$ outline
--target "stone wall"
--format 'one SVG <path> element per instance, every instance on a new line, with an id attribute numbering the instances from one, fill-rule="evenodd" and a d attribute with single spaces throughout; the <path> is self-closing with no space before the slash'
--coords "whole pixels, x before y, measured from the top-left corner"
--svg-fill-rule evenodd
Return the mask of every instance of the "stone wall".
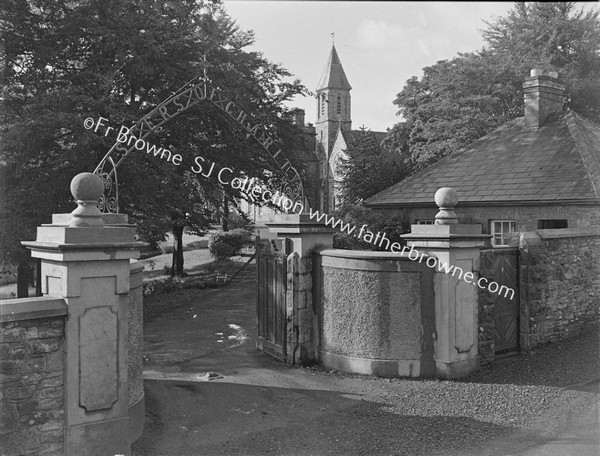
<path id="1" fill-rule="evenodd" d="M 63 453 L 65 417 L 64 412 L 64 373 L 65 339 L 64 334 L 66 306 L 62 299 L 43 297 L 37 298 L 4 300 L 0 304 L 0 456 L 41 455 L 55 455 Z"/>
<path id="2" fill-rule="evenodd" d="M 317 357 L 315 351 L 316 343 L 314 331 L 316 318 L 316 314 L 313 307 L 313 298 L 312 265 L 313 261 L 311 257 L 301 257 L 295 252 L 287 256 L 287 271 L 286 304 L 288 311 L 287 339 L 292 344 L 287 348 L 289 362 L 293 364 L 308 365 L 314 363 Z"/>
<path id="3" fill-rule="evenodd" d="M 540 230 L 521 233 L 521 248 L 519 252 L 519 269 L 518 273 L 520 306 L 520 335 L 519 343 L 521 350 L 528 351 L 541 344 L 566 339 L 598 325 L 600 302 L 600 230 L 596 228 Z M 478 338 L 481 365 L 492 363 L 495 357 L 495 323 L 494 294 L 484 289 L 478 289 L 479 309 L 479 333 Z M 493 267 L 497 249 L 481 250 L 479 275 L 495 281 Z"/>
<path id="4" fill-rule="evenodd" d="M 130 266 L 130 281 L 128 330 L 128 394 L 129 416 L 129 429 L 132 443 L 142 434 L 144 426 L 145 407 L 144 402 L 143 371 L 143 274 L 144 264 L 133 260 Z"/>
<path id="5" fill-rule="evenodd" d="M 555 341 L 571 337 L 598 325 L 600 301 L 600 229 L 565 229 L 563 230 L 541 230 L 531 233 L 523 233 L 526 250 L 521 250 L 521 297 L 522 315 L 527 318 L 528 326 L 527 336 L 521 342 L 522 347 L 526 350 L 546 342 Z"/>
<path id="6" fill-rule="evenodd" d="M 0 456 L 43 455 L 64 454 L 65 411 L 64 407 L 65 387 L 65 319 L 67 308 L 64 300 L 45 296 L 33 298 L 4 300 L 0 301 Z M 143 344 L 143 330 L 142 325 L 143 303 L 142 285 L 143 279 L 143 264 L 133 263 L 131 267 L 131 291 L 129 295 L 128 379 L 129 407 L 129 435 L 132 442 L 141 435 L 144 425 L 144 401 L 142 356 Z"/>
<path id="7" fill-rule="evenodd" d="M 325 367 L 348 372 L 386 377 L 411 377 L 434 376 L 433 352 L 423 348 L 433 346 L 433 342 L 423 340 L 431 337 L 435 330 L 434 322 L 433 273 L 427 266 L 390 252 L 371 252 L 340 250 L 326 250 L 321 252 L 320 281 L 321 297 L 319 301 L 321 361 Z"/>

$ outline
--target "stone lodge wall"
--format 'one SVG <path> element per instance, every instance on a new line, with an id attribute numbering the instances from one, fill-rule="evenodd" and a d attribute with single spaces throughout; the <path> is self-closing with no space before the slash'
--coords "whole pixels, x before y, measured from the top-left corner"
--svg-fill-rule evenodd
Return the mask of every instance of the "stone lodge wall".
<path id="1" fill-rule="evenodd" d="M 527 351 L 540 344 L 559 341 L 576 335 L 583 331 L 598 326 L 600 302 L 600 229 L 592 228 L 580 229 L 540 230 L 522 233 L 526 249 L 521 248 L 519 252 L 520 322 L 520 346 L 522 350 Z M 479 313 L 479 333 L 478 337 L 480 361 L 482 365 L 493 363 L 495 356 L 495 333 L 494 294 L 486 290 L 478 289 Z M 481 250 L 480 261 L 480 276 L 493 280 L 494 276 L 493 267 L 496 249 Z"/>
<path id="2" fill-rule="evenodd" d="M 600 226 L 600 207 L 589 205 L 536 206 L 487 206 L 483 207 L 471 206 L 463 206 L 459 204 L 456 209 L 459 216 L 459 223 L 482 223 L 483 234 L 489 234 L 489 221 L 502 219 L 513 220 L 517 221 L 517 231 L 530 231 L 537 230 L 537 220 L 542 219 L 567 219 L 569 228 L 596 226 Z M 421 208 L 410 208 L 406 209 L 411 224 L 416 224 L 418 220 L 433 220 L 439 209 L 434 206 Z M 374 209 L 386 215 L 399 212 L 399 209 Z"/>
<path id="3" fill-rule="evenodd" d="M 46 297 L 4 300 L 0 302 L 0 456 L 51 455 L 63 454 L 64 432 L 64 372 L 65 340 L 64 333 L 66 306 L 62 299 Z"/>
<path id="4" fill-rule="evenodd" d="M 527 318 L 528 331 L 521 341 L 522 348 L 527 350 L 543 343 L 565 339 L 576 335 L 582 331 L 597 327 L 599 318 L 600 296 L 600 228 L 582 229 L 542 230 L 522 234 L 527 249 L 521 251 L 521 316 Z"/>

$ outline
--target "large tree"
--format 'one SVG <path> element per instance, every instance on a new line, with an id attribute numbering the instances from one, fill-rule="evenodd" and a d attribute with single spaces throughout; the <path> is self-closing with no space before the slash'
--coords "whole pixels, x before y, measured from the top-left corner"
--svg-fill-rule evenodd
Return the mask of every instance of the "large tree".
<path id="1" fill-rule="evenodd" d="M 507 121 L 522 115 L 522 83 L 533 67 L 556 71 L 564 82 L 570 95 L 570 106 L 595 121 L 600 121 L 600 95 L 597 89 L 600 84 L 600 22 L 596 11 L 585 12 L 572 2 L 519 2 L 506 15 L 486 23 L 487 27 L 482 31 L 486 46 L 481 51 L 461 54 L 450 60 L 444 60 L 423 69 L 422 78 L 410 78 L 394 101 L 403 120 L 392 128 L 384 143 L 403 155 L 413 173 L 429 164 L 483 136 Z"/>
<path id="2" fill-rule="evenodd" d="M 394 159 L 395 152 L 390 153 L 383 148 L 373 132 L 363 127 L 353 133 L 353 141 L 351 145 L 345 152 L 345 156 L 340 156 L 337 170 L 341 179 L 340 190 L 342 205 L 351 206 L 359 203 L 401 180 L 405 175 L 405 167 L 400 161 Z"/>
<path id="3" fill-rule="evenodd" d="M 232 99 L 284 141 L 290 137 L 281 119 L 282 102 L 306 90 L 296 81 L 288 82 L 289 72 L 245 48 L 254 42 L 252 33 L 240 30 L 218 2 L 197 0 L 135 0 L 124 2 L 116 0 L 78 1 L 56 0 L 6 0 L 0 7 L 0 22 L 2 26 L 2 137 L 0 143 L 0 166 L 4 166 L 0 212 L 1 252 L 4 260 L 19 261 L 27 255 L 19 246 L 19 240 L 34 238 L 36 226 L 49 220 L 51 213 L 73 210 L 68 182 L 76 173 L 93 170 L 115 140 L 84 129 L 83 121 L 86 117 L 105 117 L 111 126 L 131 125 L 182 85 L 205 70 L 214 83 L 226 89 Z M 155 241 L 175 227 L 190 226 L 198 230 L 205 226 L 209 217 L 197 216 L 199 206 L 213 195 L 215 183 L 197 179 L 195 184 L 184 170 L 146 155 L 133 153 L 119 170 L 121 210 L 131 215 L 144 239 Z M 262 173 L 267 180 L 271 175 L 263 170 L 276 171 L 264 152 L 247 138 L 247 134 L 214 107 L 201 105 L 167 124 L 149 140 L 159 146 L 166 146 L 186 157 L 201 155 L 241 173 Z"/>

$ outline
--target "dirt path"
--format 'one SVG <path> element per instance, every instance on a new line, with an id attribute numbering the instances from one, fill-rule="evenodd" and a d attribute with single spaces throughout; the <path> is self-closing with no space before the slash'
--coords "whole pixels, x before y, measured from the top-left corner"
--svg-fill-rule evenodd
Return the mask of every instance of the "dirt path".
<path id="1" fill-rule="evenodd" d="M 523 358 L 499 364 L 463 382 L 387 380 L 325 372 L 321 370 L 286 366 L 255 350 L 255 286 L 253 270 L 248 269 L 243 280 L 220 289 L 188 290 L 165 297 L 177 303 L 177 308 L 145 325 L 145 376 L 147 423 L 144 435 L 134 446 L 135 456 L 240 455 L 345 455 L 445 455 L 598 455 L 597 411 L 598 339 L 592 336 L 536 354 L 542 363 Z M 564 378 L 552 370 L 552 364 L 570 373 Z M 529 372 L 520 375 L 511 383 L 510 372 Z M 574 380 L 588 384 L 564 388 Z M 145 299 L 149 307 L 162 296 Z M 583 367 L 581 357 L 588 360 Z"/>

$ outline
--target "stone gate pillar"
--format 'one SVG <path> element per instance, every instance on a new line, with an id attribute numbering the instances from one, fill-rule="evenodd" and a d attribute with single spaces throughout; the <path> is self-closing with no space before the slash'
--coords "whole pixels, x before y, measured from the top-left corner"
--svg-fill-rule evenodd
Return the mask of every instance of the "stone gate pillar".
<path id="1" fill-rule="evenodd" d="M 317 362 L 319 355 L 319 344 L 318 297 L 313 294 L 319 292 L 312 284 L 319 279 L 312 274 L 319 274 L 319 269 L 313 263 L 313 252 L 332 248 L 334 229 L 313 220 L 306 214 L 283 214 L 277 216 L 275 220 L 268 223 L 269 231 L 275 233 L 280 237 L 291 239 L 292 251 L 287 258 L 287 282 L 286 291 L 287 325 L 287 348 L 288 358 L 291 363 L 305 365 Z"/>
<path id="2" fill-rule="evenodd" d="M 126 224 L 124 215 L 110 214 L 111 226 L 105 226 L 102 215 L 96 205 L 103 192 L 103 182 L 99 176 L 89 173 L 76 175 L 71 184 L 71 191 L 79 206 L 71 213 L 54 215 L 52 224 L 38 227 L 36 241 L 22 243 L 32 250 L 32 257 L 42 259 L 42 294 L 62 297 L 69 307 L 65 329 L 66 349 L 65 376 L 65 451 L 67 455 L 88 456 L 127 455 L 131 454 L 128 430 L 128 295 L 130 288 L 130 259 L 139 257 L 139 248 L 144 243 L 134 242 L 134 227 Z"/>
<path id="3" fill-rule="evenodd" d="M 410 234 L 402 235 L 412 248 L 411 259 L 420 258 L 421 252 L 438 259 L 434 267 L 435 319 L 434 354 L 436 377 L 449 379 L 465 376 L 479 367 L 478 346 L 478 295 L 477 286 L 480 250 L 491 236 L 482 234 L 481 225 L 459 224 L 454 208 L 458 201 L 456 193 L 452 188 L 445 187 L 438 190 L 435 195 L 435 201 L 440 210 L 436 216 L 435 225 L 412 225 Z"/>

